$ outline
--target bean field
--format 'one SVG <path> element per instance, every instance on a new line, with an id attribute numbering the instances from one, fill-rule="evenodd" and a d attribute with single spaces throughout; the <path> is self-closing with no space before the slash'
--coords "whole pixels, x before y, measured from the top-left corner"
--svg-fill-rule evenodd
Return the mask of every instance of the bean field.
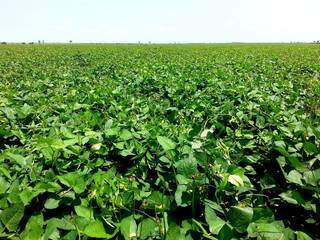
<path id="1" fill-rule="evenodd" d="M 59 44 L 29 45 L 9 44 L 0 46 L 0 239 L 52 240 L 101 239 L 164 239 L 168 240 L 215 239 L 278 239 L 299 240 L 320 239 L 320 46 L 315 44 L 180 44 L 164 45 L 142 44 Z"/>

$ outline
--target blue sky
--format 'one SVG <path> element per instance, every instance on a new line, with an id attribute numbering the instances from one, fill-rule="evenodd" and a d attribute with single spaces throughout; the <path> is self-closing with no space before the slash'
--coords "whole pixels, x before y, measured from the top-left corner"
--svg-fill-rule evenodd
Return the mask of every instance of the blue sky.
<path id="1" fill-rule="evenodd" d="M 0 9 L 0 41 L 31 41 L 44 40 L 48 42 L 65 42 L 71 40 L 75 42 L 175 42 L 270 42 L 293 41 L 307 41 L 320 40 L 320 0 L 314 0 L 116 0 L 112 1 L 106 0 L 1 0 Z"/>

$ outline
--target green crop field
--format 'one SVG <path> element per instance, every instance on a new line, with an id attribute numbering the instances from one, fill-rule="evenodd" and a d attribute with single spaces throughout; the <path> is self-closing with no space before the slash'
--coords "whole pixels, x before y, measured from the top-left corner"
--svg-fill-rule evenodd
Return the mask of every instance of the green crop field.
<path id="1" fill-rule="evenodd" d="M 0 46 L 0 238 L 37 240 L 56 239 L 74 240 L 79 239 L 164 239 L 168 240 L 199 239 L 286 239 L 299 240 L 320 239 L 320 46 L 315 44 L 194 44 L 180 45 L 68 44 L 29 45 L 9 44 Z"/>

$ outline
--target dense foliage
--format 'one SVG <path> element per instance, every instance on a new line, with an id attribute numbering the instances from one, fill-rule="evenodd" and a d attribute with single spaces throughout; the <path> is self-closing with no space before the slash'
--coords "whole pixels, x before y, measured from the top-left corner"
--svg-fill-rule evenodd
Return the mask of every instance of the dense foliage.
<path id="1" fill-rule="evenodd" d="M 293 239 L 303 240 L 320 239 L 320 47 L 311 45 L 37 45 L 0 45 L 0 234 L 2 238 L 35 240 L 40 239 L 90 239 L 94 238 L 117 239 Z"/>

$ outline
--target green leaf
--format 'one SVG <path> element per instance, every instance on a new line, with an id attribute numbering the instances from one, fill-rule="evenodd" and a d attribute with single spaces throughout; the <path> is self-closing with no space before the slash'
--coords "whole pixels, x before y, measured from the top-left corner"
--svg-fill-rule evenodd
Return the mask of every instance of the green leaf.
<path id="1" fill-rule="evenodd" d="M 245 232 L 247 227 L 251 221 L 253 216 L 253 209 L 249 207 L 242 207 L 234 206 L 228 211 L 227 216 L 228 220 L 231 224 L 234 227 L 240 232 Z"/>
<path id="2" fill-rule="evenodd" d="M 281 198 L 289 203 L 294 204 L 304 204 L 305 202 L 304 198 L 303 197 L 299 192 L 295 191 L 288 191 L 280 194 L 279 195 Z"/>
<path id="3" fill-rule="evenodd" d="M 302 179 L 302 175 L 297 171 L 295 170 L 291 170 L 293 171 L 290 171 L 288 175 L 287 174 L 286 179 L 290 182 L 295 183 L 302 186 L 303 184 L 301 180 Z"/>
<path id="4" fill-rule="evenodd" d="M 71 231 L 69 232 L 65 235 L 63 237 L 61 240 L 76 240 L 78 235 L 79 234 L 75 231 Z"/>
<path id="5" fill-rule="evenodd" d="M 137 225 L 133 216 L 133 215 L 130 216 L 125 218 L 121 220 L 120 225 L 120 229 L 123 236 L 126 240 L 132 239 L 137 237 Z"/>
<path id="6" fill-rule="evenodd" d="M 56 227 L 57 228 L 65 230 L 74 230 L 75 228 L 74 224 L 70 222 L 71 221 L 65 218 L 60 219 L 56 218 L 52 218 L 47 221 L 47 225 L 51 225 Z"/>
<path id="7" fill-rule="evenodd" d="M 31 216 L 24 230 L 21 235 L 21 239 L 28 240 L 40 240 L 43 233 L 43 226 L 44 224 L 43 217 L 40 213 L 40 215 Z"/>
<path id="8" fill-rule="evenodd" d="M 79 205 L 77 206 L 75 206 L 75 211 L 77 215 L 88 219 L 94 219 L 93 213 L 93 209 L 91 208 Z"/>
<path id="9" fill-rule="evenodd" d="M 183 235 L 179 226 L 173 223 L 172 222 L 169 226 L 168 232 L 167 232 L 165 240 L 185 240 L 185 237 Z"/>
<path id="10" fill-rule="evenodd" d="M 297 234 L 297 240 L 312 240 L 312 238 L 305 233 L 300 231 L 299 231 L 295 234 Z"/>
<path id="11" fill-rule="evenodd" d="M 255 238 L 258 237 L 261 239 L 286 239 L 284 233 L 284 228 L 282 224 L 278 222 L 266 223 L 257 223 L 253 222 L 255 223 L 250 223 L 250 225 L 248 227 L 248 233 L 249 237 Z"/>
<path id="12" fill-rule="evenodd" d="M 20 109 L 20 112 L 22 116 L 21 117 L 23 118 L 27 116 L 32 113 L 33 109 L 31 106 L 25 103 Z"/>
<path id="13" fill-rule="evenodd" d="M 58 150 L 60 150 L 64 148 L 65 146 L 63 140 L 62 140 L 58 138 L 50 137 L 47 138 L 43 137 L 39 137 L 37 141 L 37 147 L 42 148 L 52 148 Z"/>
<path id="14" fill-rule="evenodd" d="M 176 143 L 174 142 L 170 139 L 164 136 L 157 136 L 157 140 L 164 150 L 166 151 L 174 149 L 176 147 Z"/>
<path id="15" fill-rule="evenodd" d="M 90 221 L 88 225 L 86 226 L 84 230 L 84 234 L 88 236 L 88 237 L 97 238 L 103 238 L 108 239 L 112 236 L 108 234 L 107 233 L 104 226 L 102 222 L 98 220 L 93 220 L 95 221 Z"/>
<path id="16" fill-rule="evenodd" d="M 265 118 L 262 116 L 258 115 L 256 119 L 256 126 L 261 129 L 265 127 Z"/>
<path id="17" fill-rule="evenodd" d="M 0 194 L 1 194 L 5 193 L 7 189 L 8 189 L 10 185 L 4 178 L 0 176 Z"/>
<path id="18" fill-rule="evenodd" d="M 46 200 L 44 207 L 47 209 L 55 209 L 59 206 L 60 200 L 61 199 L 58 199 L 50 198 Z"/>
<path id="19" fill-rule="evenodd" d="M 153 219 L 150 218 L 142 220 L 138 227 L 139 231 L 139 239 L 147 239 L 147 238 L 152 236 L 155 235 L 156 231 L 156 229 L 158 226 L 158 225 Z"/>
<path id="20" fill-rule="evenodd" d="M 316 145 L 310 142 L 305 142 L 303 145 L 304 149 L 307 153 L 311 155 L 312 154 L 313 154 L 317 153 L 318 149 Z"/>
<path id="21" fill-rule="evenodd" d="M 14 162 L 15 162 L 21 166 L 24 167 L 27 165 L 26 158 L 18 154 L 10 153 L 6 153 L 7 158 L 13 161 Z"/>
<path id="22" fill-rule="evenodd" d="M 198 171 L 197 166 L 197 162 L 195 158 L 193 157 L 188 157 L 183 159 L 182 159 L 178 161 L 175 164 L 176 169 L 177 167 L 177 173 L 182 175 L 188 178 L 191 178 L 193 174 L 197 173 Z"/>
<path id="23" fill-rule="evenodd" d="M 280 148 L 284 148 L 285 150 L 286 146 L 286 145 L 284 141 L 275 141 L 275 146 L 279 147 Z"/>
<path id="24" fill-rule="evenodd" d="M 17 205 L 12 205 L 12 206 L 3 210 L 0 214 L 0 218 L 2 222 L 8 230 L 12 231 L 16 231 L 18 229 L 20 221 L 24 215 L 24 208 L 23 204 L 15 204 Z"/>
<path id="25" fill-rule="evenodd" d="M 209 231 L 212 233 L 217 235 L 225 224 L 225 221 L 218 217 L 215 212 L 210 206 L 206 204 L 205 207 L 205 217 L 207 224 L 208 222 L 209 227 Z"/>
<path id="26" fill-rule="evenodd" d="M 220 231 L 218 237 L 218 239 L 225 240 L 229 240 L 233 239 L 234 236 L 233 229 L 229 224 L 225 224 Z"/>
<path id="27" fill-rule="evenodd" d="M 303 178 L 306 183 L 311 185 L 314 186 L 318 186 L 318 185 L 320 182 L 320 168 L 317 169 L 312 171 L 307 171 L 303 173 Z"/>
<path id="28" fill-rule="evenodd" d="M 200 135 L 201 138 L 207 138 L 207 137 L 209 133 L 213 133 L 214 131 L 214 129 L 210 128 L 212 129 L 204 129 Z"/>
<path id="29" fill-rule="evenodd" d="M 19 194 L 22 201 L 25 206 L 27 206 L 32 200 L 32 199 L 36 197 L 40 194 L 46 191 L 42 190 L 43 189 L 36 189 L 29 187 L 25 187 L 25 189 Z"/>
<path id="30" fill-rule="evenodd" d="M 101 148 L 102 144 L 100 143 L 95 143 L 97 144 L 93 144 L 91 147 L 91 149 L 95 151 L 99 151 Z"/>
<path id="31" fill-rule="evenodd" d="M 145 200 L 144 208 L 147 209 L 160 210 L 158 211 L 169 210 L 170 208 L 171 203 L 170 201 L 170 197 L 158 191 L 153 191 L 150 196 L 148 196 Z"/>
<path id="32" fill-rule="evenodd" d="M 43 183 L 45 182 L 40 182 L 38 183 L 37 183 L 34 189 L 45 192 L 49 192 L 53 193 L 58 191 L 61 190 L 61 186 L 57 183 L 55 182 Z"/>
<path id="33" fill-rule="evenodd" d="M 52 218 L 47 221 L 47 226 L 44 234 L 42 238 L 44 239 L 42 240 L 53 239 L 60 239 L 60 235 L 58 229 L 67 230 L 75 230 L 75 227 L 73 223 L 66 219 L 65 219 Z"/>
<path id="34" fill-rule="evenodd" d="M 253 211 L 254 211 L 253 215 L 252 222 L 270 222 L 274 221 L 274 219 L 273 212 L 268 208 L 254 208 Z"/>
<path id="35" fill-rule="evenodd" d="M 229 175 L 228 179 L 228 183 L 229 182 L 234 185 L 238 187 L 244 186 L 244 183 L 242 178 L 238 175 Z"/>
<path id="36" fill-rule="evenodd" d="M 75 216 L 75 222 L 74 220 L 76 228 L 80 230 L 79 231 L 83 232 L 88 225 L 91 221 L 92 220 L 83 217 L 77 216 Z"/>
<path id="37" fill-rule="evenodd" d="M 186 185 L 180 185 L 180 183 L 177 187 L 175 194 L 175 200 L 177 204 L 177 206 L 180 206 L 185 207 L 191 204 L 192 200 L 192 195 L 187 192 L 188 188 Z"/>
<path id="38" fill-rule="evenodd" d="M 129 130 L 125 129 L 123 130 L 122 130 L 119 136 L 121 140 L 126 141 L 132 139 L 132 137 L 133 137 L 131 132 Z"/>
<path id="39" fill-rule="evenodd" d="M 62 176 L 58 176 L 58 178 L 62 184 L 63 184 L 69 187 L 73 188 L 74 191 L 79 194 L 83 192 L 86 188 L 86 184 L 84 180 L 84 178 L 80 173 L 76 172 L 71 172 Z"/>
<path id="40" fill-rule="evenodd" d="M 206 199 L 205 200 L 205 204 L 207 205 L 214 210 L 216 211 L 214 212 L 217 212 L 223 215 L 224 213 L 224 212 L 221 206 L 216 202 Z"/>

